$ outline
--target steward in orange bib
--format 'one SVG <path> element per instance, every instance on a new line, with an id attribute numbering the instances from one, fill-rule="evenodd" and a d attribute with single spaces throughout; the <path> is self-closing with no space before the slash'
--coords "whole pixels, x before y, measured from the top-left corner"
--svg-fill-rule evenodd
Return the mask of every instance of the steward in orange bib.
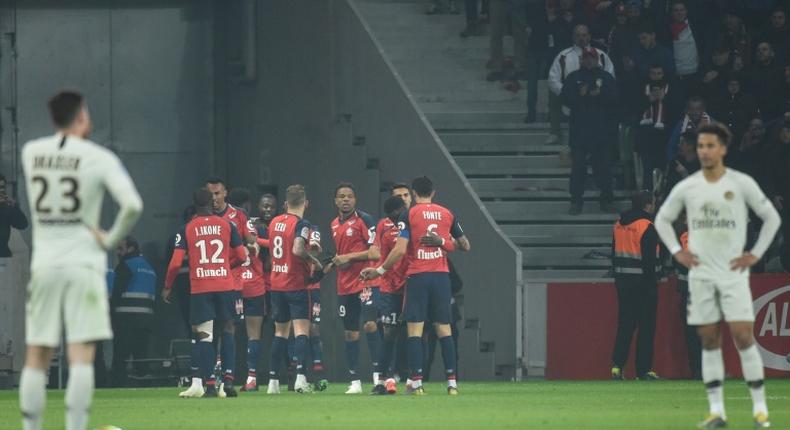
<path id="1" fill-rule="evenodd" d="M 633 334 L 638 329 L 636 367 L 636 374 L 639 379 L 653 380 L 658 378 L 652 370 L 657 301 L 657 284 L 661 269 L 659 258 L 658 237 L 652 222 L 652 218 L 655 211 L 655 198 L 650 191 L 641 191 L 633 196 L 631 210 L 624 212 L 614 226 L 612 258 L 614 275 L 618 298 L 618 324 L 612 360 L 613 364 L 611 371 L 612 379 L 622 379 L 624 366 L 627 360 Z"/>

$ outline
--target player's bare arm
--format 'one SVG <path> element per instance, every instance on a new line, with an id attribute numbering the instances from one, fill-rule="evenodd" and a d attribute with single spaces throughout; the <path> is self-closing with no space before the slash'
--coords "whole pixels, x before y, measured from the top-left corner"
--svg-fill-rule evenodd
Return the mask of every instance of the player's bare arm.
<path id="1" fill-rule="evenodd" d="M 380 249 L 379 247 L 375 245 L 371 245 L 369 249 L 368 250 L 368 260 L 372 261 L 376 261 L 380 260 L 381 256 Z"/>
<path id="2" fill-rule="evenodd" d="M 292 251 L 294 255 L 305 260 L 311 261 L 315 264 L 318 270 L 323 270 L 323 264 L 318 257 L 318 253 L 314 250 L 308 249 L 306 240 L 301 237 L 297 237 L 294 242 Z"/>
<path id="3" fill-rule="evenodd" d="M 383 264 L 377 268 L 367 268 L 362 270 L 360 274 L 360 279 L 367 280 L 372 280 L 379 277 L 396 265 L 401 258 L 406 254 L 408 243 L 408 239 L 399 236 L 394 247 L 387 257 Z"/>
<path id="4" fill-rule="evenodd" d="M 467 252 L 471 250 L 471 244 L 467 237 L 464 235 L 460 237 L 455 239 L 457 249 Z"/>
<path id="5" fill-rule="evenodd" d="M 167 270 L 163 289 L 161 295 L 162 299 L 165 303 L 170 304 L 170 298 L 172 291 L 172 286 L 177 276 L 182 264 L 186 252 L 182 249 L 175 249 L 171 257 Z"/>
<path id="6" fill-rule="evenodd" d="M 333 259 L 333 263 L 337 266 L 343 266 L 353 262 L 364 261 L 370 260 L 367 249 L 366 251 L 362 251 L 345 254 L 340 255 L 336 255 Z"/>

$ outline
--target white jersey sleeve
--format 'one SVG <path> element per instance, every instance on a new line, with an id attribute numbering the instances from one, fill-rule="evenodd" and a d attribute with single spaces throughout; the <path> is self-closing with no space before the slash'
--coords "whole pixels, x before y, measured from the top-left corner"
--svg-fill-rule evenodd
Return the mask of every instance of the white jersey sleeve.
<path id="1" fill-rule="evenodd" d="M 680 251 L 682 248 L 677 238 L 672 224 L 673 224 L 685 206 L 684 198 L 683 183 L 681 182 L 675 186 L 664 203 L 659 210 L 656 216 L 655 225 L 656 230 L 659 236 L 672 255 Z"/>
<path id="2" fill-rule="evenodd" d="M 740 180 L 743 194 L 744 194 L 746 203 L 757 216 L 761 218 L 763 222 L 757 241 L 750 251 L 756 258 L 761 258 L 773 241 L 776 234 L 781 224 L 781 219 L 776 209 L 763 192 L 754 179 L 747 175 L 741 175 Z"/>
<path id="3" fill-rule="evenodd" d="M 107 190 L 120 207 L 114 223 L 107 235 L 107 242 L 105 245 L 109 248 L 114 248 L 120 241 L 124 237 L 129 233 L 141 214 L 143 205 L 142 200 L 136 189 L 134 184 L 127 171 L 115 154 L 108 153 L 108 158 L 110 158 L 104 167 L 103 176 L 104 183 Z"/>

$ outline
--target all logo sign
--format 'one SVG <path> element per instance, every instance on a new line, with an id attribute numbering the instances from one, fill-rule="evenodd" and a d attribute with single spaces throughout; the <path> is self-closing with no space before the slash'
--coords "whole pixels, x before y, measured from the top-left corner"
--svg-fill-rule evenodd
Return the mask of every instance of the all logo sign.
<path id="1" fill-rule="evenodd" d="M 790 363 L 786 358 L 790 351 L 790 284 L 768 292 L 753 300 L 755 316 L 755 334 L 758 347 L 764 361 L 764 367 L 782 371 L 790 371 Z"/>

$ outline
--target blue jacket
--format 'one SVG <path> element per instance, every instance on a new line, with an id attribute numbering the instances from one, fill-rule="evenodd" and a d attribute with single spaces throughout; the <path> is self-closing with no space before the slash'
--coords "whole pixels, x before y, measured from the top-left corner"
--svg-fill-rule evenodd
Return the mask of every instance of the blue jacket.
<path id="1" fill-rule="evenodd" d="M 111 300 L 112 315 L 116 324 L 121 325 L 131 325 L 142 328 L 149 328 L 153 321 L 154 305 L 156 294 L 157 276 L 151 265 L 139 254 L 125 257 L 118 265 L 115 270 L 115 277 Z"/>

